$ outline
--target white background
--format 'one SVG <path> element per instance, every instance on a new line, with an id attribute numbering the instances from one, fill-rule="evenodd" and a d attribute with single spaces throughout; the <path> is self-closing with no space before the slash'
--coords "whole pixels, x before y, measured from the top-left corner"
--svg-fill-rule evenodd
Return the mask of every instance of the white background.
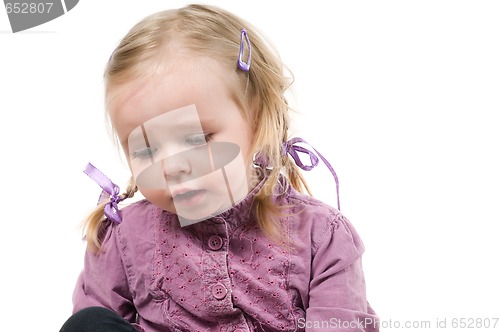
<path id="1" fill-rule="evenodd" d="M 430 321 L 435 330 L 436 320 L 447 318 L 448 329 L 452 318 L 500 318 L 499 223 L 500 188 L 499 131 L 500 89 L 500 3 L 492 1 L 212 1 L 258 26 L 277 45 L 283 60 L 295 75 L 292 104 L 301 114 L 296 120 L 296 132 L 310 142 L 333 164 L 340 178 L 342 211 L 351 220 L 363 238 L 366 248 L 364 263 L 369 301 L 385 323 Z M 57 331 L 71 312 L 71 294 L 84 258 L 79 223 L 95 204 L 101 189 L 81 171 L 89 160 L 124 188 L 129 173 L 106 131 L 104 122 L 102 73 L 105 63 L 119 40 L 135 22 L 154 11 L 182 6 L 185 1 L 83 1 L 65 16 L 23 33 L 12 34 L 6 13 L 0 7 L 0 140 L 2 187 L 0 202 L 2 211 L 0 244 L 2 325 L 17 331 Z M 335 206 L 334 180 L 323 165 L 307 175 L 317 196 Z"/>

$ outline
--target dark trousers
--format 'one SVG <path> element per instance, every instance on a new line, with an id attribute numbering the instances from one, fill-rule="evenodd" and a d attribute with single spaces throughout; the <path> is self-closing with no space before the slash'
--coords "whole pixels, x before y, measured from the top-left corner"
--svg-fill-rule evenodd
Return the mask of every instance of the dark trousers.
<path id="1" fill-rule="evenodd" d="M 61 328 L 60 332 L 137 332 L 137 330 L 128 322 L 109 309 L 98 307 L 90 307 L 79 311 L 70 317 Z"/>

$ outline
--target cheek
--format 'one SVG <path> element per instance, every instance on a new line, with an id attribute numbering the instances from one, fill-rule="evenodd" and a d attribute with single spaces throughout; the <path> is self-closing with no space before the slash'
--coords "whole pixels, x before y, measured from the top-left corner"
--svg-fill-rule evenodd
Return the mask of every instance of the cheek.
<path id="1" fill-rule="evenodd" d="M 139 190 L 144 197 L 149 201 L 160 208 L 167 211 L 175 213 L 174 205 L 170 198 L 170 194 L 168 190 L 151 189 L 139 188 Z"/>
<path id="2" fill-rule="evenodd" d="M 236 203 L 242 199 L 247 195 L 249 187 L 248 186 L 248 168 L 240 150 L 239 150 L 237 155 L 233 157 L 213 174 L 213 179 L 215 179 L 217 174 L 218 183 L 212 186 L 212 191 L 224 196 L 228 197 L 228 194 Z"/>

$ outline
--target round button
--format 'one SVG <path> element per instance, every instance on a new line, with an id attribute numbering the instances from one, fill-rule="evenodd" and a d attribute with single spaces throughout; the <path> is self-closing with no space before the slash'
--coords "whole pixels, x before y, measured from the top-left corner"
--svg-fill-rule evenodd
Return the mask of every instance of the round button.
<path id="1" fill-rule="evenodd" d="M 226 295 L 227 294 L 227 290 L 225 286 L 221 283 L 216 283 L 212 288 L 212 294 L 215 298 L 219 300 L 223 299 Z"/>
<path id="2" fill-rule="evenodd" d="M 209 237 L 208 241 L 208 245 L 211 250 L 217 250 L 221 249 L 223 245 L 223 241 L 221 237 L 216 235 L 213 235 Z"/>

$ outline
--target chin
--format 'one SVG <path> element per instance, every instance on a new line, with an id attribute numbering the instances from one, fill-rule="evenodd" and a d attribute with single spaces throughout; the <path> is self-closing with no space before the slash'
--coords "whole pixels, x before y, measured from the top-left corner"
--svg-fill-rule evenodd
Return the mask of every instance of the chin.
<path id="1" fill-rule="evenodd" d="M 218 214 L 217 210 L 209 209 L 205 209 L 202 211 L 177 211 L 177 215 L 181 218 L 186 220 L 188 222 L 193 223 L 203 221 L 209 219 L 214 216 Z"/>

